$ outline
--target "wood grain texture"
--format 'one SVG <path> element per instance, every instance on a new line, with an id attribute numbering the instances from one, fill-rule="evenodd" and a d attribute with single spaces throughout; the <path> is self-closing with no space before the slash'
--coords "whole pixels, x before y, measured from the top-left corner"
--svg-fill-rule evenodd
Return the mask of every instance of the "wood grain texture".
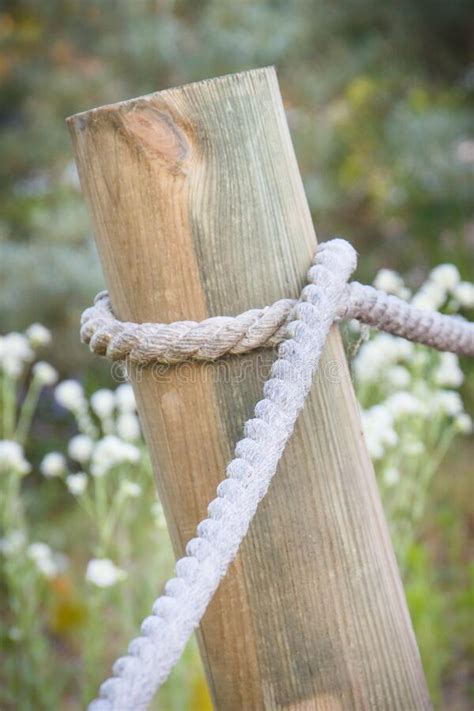
<path id="1" fill-rule="evenodd" d="M 370 461 L 363 440 L 358 410 L 337 328 L 332 329 L 319 374 L 269 492 L 261 506 L 239 554 L 205 616 L 200 629 L 200 644 L 216 709 L 223 711 L 291 710 L 296 711 L 382 710 L 419 711 L 430 707 L 420 661 Z M 122 319 L 168 321 L 231 314 L 299 294 L 317 242 L 291 143 L 274 69 L 266 68 L 188 85 L 76 115 L 69 120 L 82 187 L 91 212 L 103 268 L 116 314 Z M 176 553 L 180 556 L 215 492 L 246 419 L 252 415 L 273 356 L 268 350 L 211 364 L 185 364 L 160 373 L 150 368 L 134 374 L 136 397 Z"/>

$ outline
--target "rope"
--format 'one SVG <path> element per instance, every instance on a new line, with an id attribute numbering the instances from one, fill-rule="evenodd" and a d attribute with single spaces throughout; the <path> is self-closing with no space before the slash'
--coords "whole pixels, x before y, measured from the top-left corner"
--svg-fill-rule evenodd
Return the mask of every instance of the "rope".
<path id="1" fill-rule="evenodd" d="M 474 324 L 469 322 L 458 316 L 448 316 L 435 312 L 414 307 L 397 297 L 358 282 L 352 282 L 347 288 L 344 306 L 340 313 L 340 318 L 354 318 L 368 325 L 415 342 L 430 346 L 441 351 L 449 351 L 462 355 L 474 357 Z"/>
<path id="2" fill-rule="evenodd" d="M 217 496 L 208 506 L 208 517 L 197 526 L 197 535 L 186 545 L 186 555 L 176 563 L 176 576 L 167 582 L 163 594 L 154 603 L 151 615 L 143 621 L 140 636 L 130 643 L 127 655 L 118 659 L 113 666 L 113 676 L 102 684 L 99 697 L 89 705 L 89 711 L 143 711 L 180 657 L 190 636 L 199 623 L 212 597 L 236 554 L 260 502 L 266 493 L 311 386 L 329 330 L 335 320 L 351 315 L 391 331 L 435 346 L 474 355 L 474 326 L 461 320 L 423 312 L 372 288 L 353 283 L 348 290 L 347 282 L 356 265 L 356 252 L 345 240 L 336 239 L 319 245 L 299 302 L 278 302 L 267 309 L 250 311 L 234 319 L 208 319 L 203 325 L 190 322 L 175 323 L 178 345 L 172 340 L 173 329 L 167 331 L 169 340 L 165 347 L 160 348 L 155 335 L 171 327 L 149 324 L 120 324 L 113 316 L 107 297 L 101 295 L 83 319 L 83 339 L 89 339 L 94 350 L 116 357 L 130 356 L 146 362 L 163 357 L 179 360 L 183 351 L 188 352 L 188 357 L 208 358 L 210 353 L 231 353 L 279 342 L 277 357 L 263 390 L 264 398 L 255 406 L 255 416 L 244 424 L 244 436 L 236 445 L 233 459 L 227 467 L 226 477 L 217 488 Z M 199 327 L 213 329 L 219 344 L 214 351 L 208 341 L 204 342 Z M 154 336 L 144 347 L 140 345 L 136 331 Z M 125 333 L 127 345 L 117 345 Z M 246 323 L 243 336 L 240 326 Z"/>
<path id="3" fill-rule="evenodd" d="M 190 359 L 213 361 L 227 354 L 239 355 L 258 348 L 276 346 L 284 340 L 296 300 L 282 299 L 263 309 L 252 309 L 234 317 L 212 317 L 200 322 L 182 321 L 167 324 L 122 322 L 115 317 L 108 292 L 104 291 L 97 295 L 93 306 L 83 312 L 81 323 L 81 340 L 90 346 L 91 351 L 114 361 L 127 359 L 134 364 L 146 366 L 154 362 L 173 364 Z M 345 286 L 336 318 L 351 318 L 401 337 L 445 351 L 452 351 L 462 355 L 474 356 L 474 326 L 462 319 L 416 308 L 401 299 L 357 282 L 353 282 Z"/>
<path id="4" fill-rule="evenodd" d="M 85 311 L 82 316 L 81 340 L 89 345 L 91 350 L 98 355 L 103 355 L 115 361 L 127 358 L 135 364 L 146 365 L 155 362 L 174 364 L 190 358 L 201 360 L 215 360 L 226 354 L 242 354 L 256 348 L 274 346 L 283 340 L 290 313 L 297 301 L 283 298 L 267 308 L 249 310 L 236 317 L 213 317 L 200 322 L 182 321 L 169 324 L 149 323 L 138 324 L 120 321 L 115 318 L 108 293 L 104 291 L 97 295 L 93 306 Z"/>

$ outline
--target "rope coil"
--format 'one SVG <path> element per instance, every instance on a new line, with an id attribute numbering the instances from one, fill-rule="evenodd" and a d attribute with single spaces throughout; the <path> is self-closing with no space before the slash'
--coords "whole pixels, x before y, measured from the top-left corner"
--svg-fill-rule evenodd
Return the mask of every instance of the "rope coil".
<path id="1" fill-rule="evenodd" d="M 201 322 L 180 322 L 171 325 L 122 323 L 115 319 L 108 298 L 102 293 L 83 317 L 81 337 L 96 352 L 115 359 L 129 357 L 136 362 L 147 364 L 160 359 L 174 363 L 185 358 L 214 359 L 226 353 L 241 353 L 258 347 L 279 344 L 276 359 L 263 389 L 263 399 L 255 406 L 255 416 L 244 424 L 244 436 L 235 447 L 234 458 L 227 467 L 226 477 L 217 488 L 217 496 L 208 506 L 208 517 L 198 525 L 196 536 L 186 545 L 186 555 L 176 563 L 176 576 L 167 582 L 163 594 L 155 601 L 151 615 L 143 621 L 140 636 L 130 643 L 127 655 L 117 660 L 113 667 L 114 676 L 102 684 L 99 697 L 89 705 L 89 711 L 143 711 L 180 657 L 189 638 L 199 623 L 211 599 L 237 552 L 260 502 L 266 493 L 309 391 L 331 326 L 337 319 L 351 317 L 393 333 L 442 349 L 474 356 L 474 325 L 458 319 L 416 309 L 397 298 L 363 285 L 347 282 L 356 266 L 356 253 L 350 244 L 339 238 L 319 245 L 305 286 L 298 301 L 283 300 L 266 309 L 248 311 L 235 318 L 220 317 Z"/>

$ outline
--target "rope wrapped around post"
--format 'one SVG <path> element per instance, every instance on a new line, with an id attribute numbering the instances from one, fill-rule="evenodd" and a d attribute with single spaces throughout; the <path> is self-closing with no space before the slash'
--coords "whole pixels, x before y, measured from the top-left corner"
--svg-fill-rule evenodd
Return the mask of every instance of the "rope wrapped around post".
<path id="1" fill-rule="evenodd" d="M 169 324 L 149 323 L 138 324 L 116 320 L 108 293 L 104 291 L 97 295 L 93 306 L 84 311 L 81 322 L 81 340 L 90 346 L 91 351 L 114 361 L 126 359 L 135 364 L 145 366 L 155 363 L 174 364 L 189 359 L 213 361 L 225 355 L 239 355 L 258 348 L 276 346 L 284 340 L 296 301 L 291 299 L 282 299 L 265 308 L 249 310 L 237 316 L 212 317 L 200 322 L 182 321 Z M 341 295 L 335 319 L 356 319 L 365 324 L 404 338 L 433 347 L 442 351 L 451 351 L 461 355 L 474 356 L 474 327 L 459 317 L 453 317 L 417 308 L 397 297 L 358 282 L 347 283 Z"/>
<path id="2" fill-rule="evenodd" d="M 278 317 L 268 319 L 266 309 L 246 312 L 245 319 L 208 319 L 201 331 L 191 322 L 181 322 L 176 329 L 176 340 L 184 342 L 175 348 L 170 336 L 165 347 L 157 348 L 156 333 L 164 333 L 168 327 L 154 324 L 135 325 L 116 322 L 104 296 L 84 314 L 81 335 L 96 352 L 147 363 L 165 358 L 165 362 L 177 362 L 183 358 L 176 355 L 187 350 L 187 357 L 205 358 L 216 352 L 203 333 L 210 325 L 222 353 L 243 352 L 251 348 L 279 343 L 276 360 L 263 390 L 264 398 L 255 406 L 255 417 L 244 424 L 244 437 L 235 445 L 235 457 L 227 467 L 226 476 L 217 489 L 217 496 L 209 505 L 207 518 L 198 525 L 196 537 L 187 544 L 185 556 L 176 563 L 176 577 L 168 581 L 163 594 L 153 604 L 153 614 L 142 623 L 141 635 L 131 642 L 127 655 L 118 659 L 113 668 L 114 676 L 102 684 L 99 697 L 89 707 L 90 711 L 140 711 L 145 709 L 180 657 L 189 638 L 199 623 L 213 595 L 237 552 L 260 502 L 266 493 L 309 391 L 331 326 L 338 319 L 351 316 L 400 335 L 443 349 L 474 356 L 474 325 L 455 318 L 421 311 L 370 287 L 346 283 L 356 266 L 356 253 L 350 244 L 339 238 L 319 245 L 305 286 L 298 302 L 278 302 Z M 154 334 L 152 339 L 141 343 L 139 339 Z M 273 332 L 267 333 L 271 320 Z"/>

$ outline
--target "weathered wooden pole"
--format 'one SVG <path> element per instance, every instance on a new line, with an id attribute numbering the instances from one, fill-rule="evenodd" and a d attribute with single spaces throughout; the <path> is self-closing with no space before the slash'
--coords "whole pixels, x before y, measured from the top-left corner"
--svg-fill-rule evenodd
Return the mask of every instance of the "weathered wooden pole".
<path id="1" fill-rule="evenodd" d="M 339 335 L 335 327 L 326 348 L 319 376 L 273 482 L 237 558 L 201 623 L 200 644 L 215 705 L 220 711 L 305 710 L 329 711 L 357 709 L 416 711 L 430 708 L 422 669 L 370 461 L 363 441 L 359 415 Z M 91 213 L 104 272 L 116 314 L 123 320 L 164 322 L 233 314 L 286 297 L 298 297 L 317 242 L 295 159 L 274 69 L 267 68 L 196 83 L 81 113 L 69 119 L 82 186 Z M 260 395 L 271 353 L 261 352 L 212 364 L 187 364 L 160 374 L 152 369 L 141 370 L 134 383 L 140 414 L 177 556 L 181 554 L 221 480 L 235 442 Z"/>

